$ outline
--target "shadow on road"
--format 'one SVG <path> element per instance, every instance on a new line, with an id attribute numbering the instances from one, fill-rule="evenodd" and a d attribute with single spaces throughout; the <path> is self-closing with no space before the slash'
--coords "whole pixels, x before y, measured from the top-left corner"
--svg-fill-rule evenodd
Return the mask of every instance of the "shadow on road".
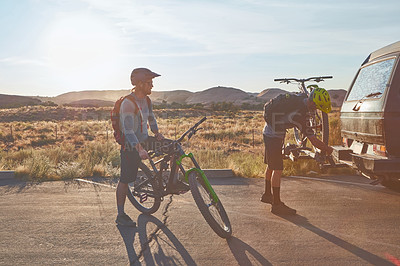
<path id="1" fill-rule="evenodd" d="M 117 225 L 117 227 L 123 239 L 127 252 L 129 260 L 132 266 L 135 261 L 138 261 L 138 257 L 135 251 L 134 244 L 135 235 L 137 231 L 137 228 L 129 227 L 125 226 L 121 226 Z"/>
<path id="2" fill-rule="evenodd" d="M 4 187 L 3 193 L 5 194 L 10 193 L 21 193 L 31 188 L 35 187 L 41 183 L 39 182 L 31 182 L 33 181 L 27 182 L 22 180 L 16 179 L 0 179 L 0 187 Z"/>
<path id="3" fill-rule="evenodd" d="M 233 185 L 237 186 L 241 185 L 248 186 L 249 184 L 248 180 L 245 178 L 235 177 L 231 177 L 233 178 L 209 178 L 209 182 L 213 185 L 217 186 L 220 185 Z"/>
<path id="4" fill-rule="evenodd" d="M 145 265 L 196 265 L 196 263 L 182 244 L 173 233 L 169 230 L 165 224 L 154 216 L 141 214 L 138 218 L 137 224 L 137 228 L 133 228 L 118 226 L 118 228 L 125 244 L 129 260 L 131 265 L 140 265 L 139 259 L 143 259 Z M 166 245 L 179 253 L 179 256 L 171 255 L 166 254 L 162 247 Z M 140 245 L 134 246 L 135 233 L 138 232 Z M 155 224 L 151 229 L 152 231 L 148 232 L 149 224 Z M 152 251 L 150 248 L 150 242 L 151 243 Z"/>
<path id="5" fill-rule="evenodd" d="M 280 216 L 280 217 L 298 226 L 300 226 L 314 233 L 323 238 L 355 255 L 369 263 L 375 265 L 394 265 L 382 258 L 367 251 L 348 242 L 319 228 L 313 225 L 309 222 L 307 218 L 299 215 L 291 216 L 284 216 Z"/>
<path id="6" fill-rule="evenodd" d="M 231 251 L 239 265 L 252 265 L 255 263 L 250 260 L 248 254 L 252 255 L 252 257 L 256 259 L 258 263 L 256 264 L 267 265 L 272 265 L 268 260 L 263 257 L 260 253 L 250 246 L 241 240 L 235 237 L 231 237 L 231 238 L 227 240 L 227 242 Z"/>

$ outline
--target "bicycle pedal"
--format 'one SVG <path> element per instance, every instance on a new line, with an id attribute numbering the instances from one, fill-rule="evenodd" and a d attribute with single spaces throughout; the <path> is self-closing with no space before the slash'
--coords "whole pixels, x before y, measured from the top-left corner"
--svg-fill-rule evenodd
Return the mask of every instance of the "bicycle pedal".
<path id="1" fill-rule="evenodd" d="M 143 194 L 141 195 L 140 196 L 140 203 L 142 203 L 146 201 L 147 201 L 148 197 L 148 195 L 147 194 Z"/>
<path id="2" fill-rule="evenodd" d="M 190 190 L 182 190 L 184 191 L 179 191 L 179 195 L 181 195 L 186 193 Z"/>

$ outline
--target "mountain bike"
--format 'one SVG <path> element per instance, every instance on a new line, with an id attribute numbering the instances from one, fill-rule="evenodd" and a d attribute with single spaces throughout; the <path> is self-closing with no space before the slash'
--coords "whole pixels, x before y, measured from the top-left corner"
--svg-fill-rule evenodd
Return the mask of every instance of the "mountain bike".
<path id="1" fill-rule="evenodd" d="M 294 137 L 296 144 L 287 144 L 285 147 L 283 152 L 285 156 L 287 156 L 294 161 L 298 159 L 301 153 L 304 153 L 313 158 L 322 165 L 327 158 L 331 165 L 333 161 L 331 157 L 326 157 L 324 153 L 317 148 L 313 146 L 312 149 L 307 146 L 307 138 L 300 130 L 295 127 L 294 130 Z M 317 138 L 318 138 L 326 144 L 328 144 L 329 138 L 329 125 L 328 114 L 325 113 L 318 109 L 313 112 L 309 112 L 307 118 L 308 124 L 307 126 L 313 129 Z M 318 77 L 311 77 L 303 79 L 291 78 L 286 78 L 274 79 L 274 81 L 287 84 L 296 83 L 301 93 L 305 94 L 309 96 L 312 90 L 319 86 L 314 84 L 306 86 L 306 82 L 315 82 L 319 83 L 327 79 L 332 79 L 332 76 L 322 76 Z"/>
<path id="2" fill-rule="evenodd" d="M 152 171 L 142 161 L 139 167 L 142 171 L 138 175 L 134 184 L 130 184 L 130 188 L 128 194 L 128 198 L 135 208 L 145 214 L 152 214 L 158 210 L 163 199 L 167 195 L 176 193 L 171 191 L 170 189 L 176 179 L 184 179 L 179 181 L 189 185 L 190 190 L 194 200 L 201 213 L 209 225 L 217 235 L 223 238 L 229 238 L 232 234 L 232 228 L 227 214 L 220 200 L 211 185 L 204 172 L 199 165 L 192 153 L 186 154 L 183 149 L 181 143 L 186 137 L 189 139 L 195 135 L 195 133 L 203 128 L 197 128 L 207 119 L 204 117 L 184 133 L 179 139 L 171 141 L 168 145 L 164 145 L 154 150 L 148 151 L 150 157 L 149 161 Z M 189 169 L 185 169 L 183 162 L 187 158 L 192 167 Z M 162 158 L 154 162 L 153 159 L 161 156 Z M 170 167 L 170 173 L 166 172 Z M 180 169 L 181 175 L 177 174 Z"/>

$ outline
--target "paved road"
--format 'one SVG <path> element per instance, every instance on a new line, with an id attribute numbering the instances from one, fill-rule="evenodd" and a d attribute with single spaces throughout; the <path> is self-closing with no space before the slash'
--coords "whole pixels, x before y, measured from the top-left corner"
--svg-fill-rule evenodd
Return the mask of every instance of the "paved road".
<path id="1" fill-rule="evenodd" d="M 138 228 L 115 227 L 115 183 L 93 184 L 75 181 L 63 182 L 48 182 L 37 184 L 20 183 L 9 180 L 0 180 L 0 265 L 42 265 L 46 264 L 81 265 L 193 265 L 393 265 L 400 256 L 400 194 L 379 186 L 370 186 L 362 177 L 326 177 L 319 179 L 289 177 L 283 179 L 282 197 L 288 205 L 297 209 L 298 215 L 291 217 L 281 217 L 271 214 L 269 205 L 259 202 L 264 180 L 236 178 L 213 179 L 212 184 L 223 202 L 233 226 L 233 236 L 229 241 L 219 238 L 206 224 L 195 205 L 190 193 L 166 198 L 159 211 L 153 216 L 140 215 L 130 204 L 126 206 L 127 213 L 137 220 Z"/>

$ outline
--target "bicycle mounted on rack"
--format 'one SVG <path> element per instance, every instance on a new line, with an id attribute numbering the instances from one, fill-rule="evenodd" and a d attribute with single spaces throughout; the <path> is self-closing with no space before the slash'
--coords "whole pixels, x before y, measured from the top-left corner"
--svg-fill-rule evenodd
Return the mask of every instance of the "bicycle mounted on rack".
<path id="1" fill-rule="evenodd" d="M 328 166 L 324 163 L 328 161 L 330 166 L 334 166 L 334 162 L 331 156 L 326 156 L 324 152 L 313 146 L 313 148 L 307 147 L 307 138 L 298 128 L 294 127 L 294 132 L 295 144 L 286 144 L 282 151 L 284 158 L 288 158 L 295 162 L 298 159 L 315 159 L 319 163 L 322 168 Z M 328 144 L 329 138 L 329 126 L 328 115 L 317 108 L 314 112 L 308 112 L 307 117 L 308 124 L 307 126 L 312 129 L 320 140 L 326 144 Z M 288 84 L 297 83 L 300 93 L 306 94 L 308 97 L 313 89 L 319 87 L 316 85 L 310 85 L 306 86 L 306 82 L 321 82 L 327 79 L 332 79 L 332 76 L 321 76 L 317 77 L 311 77 L 303 79 L 293 78 L 284 78 L 274 79 L 274 81 Z"/>
<path id="2" fill-rule="evenodd" d="M 169 144 L 158 147 L 154 150 L 147 151 L 150 157 L 149 162 L 151 166 L 151 171 L 142 161 L 138 167 L 143 171 L 137 177 L 136 181 L 130 187 L 128 194 L 128 198 L 134 206 L 136 208 L 143 213 L 147 214 L 151 214 L 155 212 L 159 209 L 161 202 L 166 195 L 175 194 L 170 188 L 174 186 L 174 182 L 178 177 L 178 170 L 180 170 L 182 177 L 180 181 L 188 183 L 191 192 L 196 204 L 204 218 L 213 230 L 222 238 L 228 238 L 232 235 L 232 230 L 230 222 L 222 203 L 213 189 L 204 172 L 194 157 L 192 153 L 186 154 L 182 148 L 181 143 L 186 137 L 190 140 L 201 128 L 197 128 L 207 119 L 204 117 L 189 129 L 177 140 L 172 140 Z M 183 160 L 188 157 L 193 167 L 187 170 L 184 167 Z M 164 178 L 166 172 L 170 167 L 170 172 L 168 178 Z M 162 158 L 154 162 L 153 159 L 162 156 Z"/>

